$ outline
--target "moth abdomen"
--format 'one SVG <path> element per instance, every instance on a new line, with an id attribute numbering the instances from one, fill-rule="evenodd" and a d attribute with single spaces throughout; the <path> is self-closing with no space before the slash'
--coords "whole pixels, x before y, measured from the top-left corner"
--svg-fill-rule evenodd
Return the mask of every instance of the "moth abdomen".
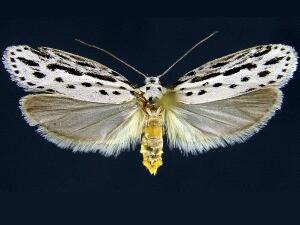
<path id="1" fill-rule="evenodd" d="M 146 119 L 144 124 L 143 133 L 141 144 L 141 148 L 140 152 L 143 156 L 143 164 L 148 170 L 152 175 L 156 175 L 158 168 L 163 165 L 162 157 L 163 151 L 163 117 L 161 113 L 157 113 L 159 114 L 151 114 L 146 116 Z"/>

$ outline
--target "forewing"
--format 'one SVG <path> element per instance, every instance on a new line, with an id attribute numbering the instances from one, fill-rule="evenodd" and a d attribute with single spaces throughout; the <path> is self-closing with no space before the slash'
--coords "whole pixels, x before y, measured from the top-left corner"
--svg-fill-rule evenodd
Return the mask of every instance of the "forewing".
<path id="1" fill-rule="evenodd" d="M 166 111 L 165 116 L 167 134 L 171 147 L 177 147 L 185 153 L 199 153 L 217 147 L 244 141 L 264 126 L 269 119 L 273 116 L 275 111 L 280 108 L 282 100 L 281 90 L 273 87 L 254 91 L 250 93 L 227 99 L 199 104 L 181 104 Z"/>
<path id="2" fill-rule="evenodd" d="M 143 122 L 143 116 L 138 107 L 135 100 L 121 104 L 103 104 L 83 101 L 71 98 L 58 94 L 39 94 L 35 95 L 29 95 L 21 99 L 20 103 L 20 107 L 26 120 L 33 126 L 39 125 L 39 131 L 49 140 L 64 148 L 70 147 L 77 151 L 98 151 L 106 155 L 116 155 L 123 149 L 128 148 L 130 144 L 134 144 L 140 139 Z"/>
<path id="3" fill-rule="evenodd" d="M 101 64 L 83 57 L 62 51 L 50 48 L 38 48 L 37 50 L 25 45 L 7 47 L 2 58 L 6 69 L 10 72 L 12 80 L 16 81 L 19 86 L 23 87 L 26 91 L 33 92 L 38 92 L 59 93 L 75 99 L 94 102 L 107 103 L 119 103 L 134 100 L 133 88 L 126 78 L 122 76 L 118 73 Z"/>
<path id="4" fill-rule="evenodd" d="M 274 86 L 281 87 L 292 77 L 297 65 L 297 55 L 294 49 L 289 46 L 278 44 L 272 45 L 264 45 L 251 48 L 234 53 L 207 63 L 189 72 L 178 80 L 174 85 L 173 90 L 176 93 L 178 101 L 187 104 L 196 104 L 215 101 L 229 98 L 241 95 L 245 93 L 260 89 Z"/>

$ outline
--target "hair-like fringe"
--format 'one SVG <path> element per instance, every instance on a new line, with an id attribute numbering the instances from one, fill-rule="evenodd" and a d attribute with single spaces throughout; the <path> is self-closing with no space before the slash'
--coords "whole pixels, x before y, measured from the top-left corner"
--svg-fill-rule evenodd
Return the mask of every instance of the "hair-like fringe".
<path id="1" fill-rule="evenodd" d="M 26 109 L 26 101 L 35 95 L 30 95 L 23 97 L 20 101 L 20 108 L 23 116 L 27 123 L 31 126 L 38 126 L 37 132 L 47 140 L 55 144 L 61 148 L 66 149 L 71 149 L 75 152 L 96 152 L 100 153 L 105 156 L 117 156 L 123 151 L 127 149 L 131 146 L 132 148 L 137 145 L 140 141 L 142 128 L 140 127 L 143 123 L 143 116 L 139 110 L 135 112 L 125 121 L 116 128 L 106 137 L 96 141 L 92 141 L 76 140 L 66 136 L 49 131 L 49 130 L 38 123 L 30 114 Z M 48 94 L 49 96 L 53 96 L 53 94 Z"/>
<path id="2" fill-rule="evenodd" d="M 189 138 L 189 140 L 186 139 L 186 142 L 182 142 L 179 137 L 171 136 L 174 134 L 167 125 L 167 130 L 168 142 L 171 148 L 177 148 L 185 155 L 191 154 L 194 155 L 206 152 L 212 148 L 225 147 L 229 145 L 233 145 L 236 143 L 241 143 L 247 140 L 265 126 L 270 118 L 274 116 L 275 112 L 281 108 L 282 101 L 283 97 L 282 93 L 279 89 L 271 88 L 276 91 L 277 97 L 275 102 L 271 108 L 265 114 L 262 118 L 251 126 L 242 131 L 224 136 L 220 137 L 216 136 L 208 136 L 201 133 L 201 131 L 196 129 L 192 125 L 185 121 L 181 120 L 171 112 L 176 119 L 182 123 L 181 127 L 186 127 L 191 130 L 195 134 L 197 134 L 197 137 Z M 172 122 L 176 123 L 173 118 Z"/>

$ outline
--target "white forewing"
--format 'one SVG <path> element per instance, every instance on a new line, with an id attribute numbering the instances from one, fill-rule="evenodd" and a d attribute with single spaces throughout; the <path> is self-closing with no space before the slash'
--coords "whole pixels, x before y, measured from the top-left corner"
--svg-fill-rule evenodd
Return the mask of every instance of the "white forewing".
<path id="1" fill-rule="evenodd" d="M 130 101 L 134 99 L 133 88 L 130 84 L 127 79 L 122 76 L 118 73 L 99 63 L 73 54 L 58 50 L 49 48 L 39 48 L 37 50 L 25 45 L 7 47 L 4 53 L 3 61 L 6 68 L 10 73 L 12 78 L 20 86 L 31 92 L 38 92 L 59 93 L 75 99 L 93 102 L 108 103 L 120 103 Z"/>
<path id="2" fill-rule="evenodd" d="M 77 151 L 98 151 L 106 155 L 117 155 L 121 150 L 126 148 L 140 140 L 143 123 L 143 115 L 138 108 L 135 100 L 133 101 L 121 104 L 104 104 L 82 101 L 71 98 L 58 94 L 40 94 L 36 95 L 29 95 L 21 99 L 21 109 L 26 119 L 31 126 L 39 125 L 39 131 L 49 140 L 64 148 L 70 147 Z"/>
<path id="3" fill-rule="evenodd" d="M 277 109 L 279 109 L 282 101 L 281 91 L 276 88 L 268 88 L 255 91 L 250 93 L 227 99 L 199 104 L 183 104 L 166 111 L 165 118 L 166 122 L 167 134 L 169 142 L 172 147 L 177 147 L 185 153 L 199 153 L 217 147 L 244 141 L 265 125 Z"/>
<path id="4" fill-rule="evenodd" d="M 177 94 L 179 102 L 189 104 L 196 104 L 226 99 L 244 94 L 255 90 L 273 86 L 280 87 L 284 85 L 289 80 L 296 69 L 297 61 L 297 55 L 294 49 L 289 46 L 279 44 L 267 45 L 259 46 L 240 51 L 218 59 L 211 61 L 181 77 L 174 85 L 174 90 Z"/>

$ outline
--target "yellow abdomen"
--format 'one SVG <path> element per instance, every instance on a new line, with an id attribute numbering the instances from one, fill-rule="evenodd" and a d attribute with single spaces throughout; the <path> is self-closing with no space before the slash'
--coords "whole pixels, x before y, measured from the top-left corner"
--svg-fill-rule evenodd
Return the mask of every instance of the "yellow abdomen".
<path id="1" fill-rule="evenodd" d="M 161 114 L 153 116 L 147 115 L 144 126 L 143 135 L 141 145 L 141 151 L 140 151 L 143 156 L 143 164 L 149 171 L 152 175 L 156 175 L 157 171 L 158 168 L 163 165 L 162 157 L 163 149 L 163 119 Z"/>

